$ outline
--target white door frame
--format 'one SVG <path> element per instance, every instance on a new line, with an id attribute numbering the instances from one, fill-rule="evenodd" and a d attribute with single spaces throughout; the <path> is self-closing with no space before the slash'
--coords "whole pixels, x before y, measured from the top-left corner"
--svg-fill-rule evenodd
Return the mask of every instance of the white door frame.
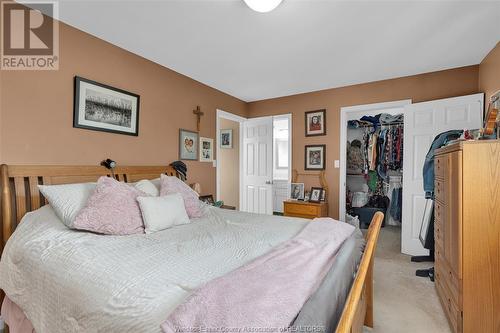
<path id="1" fill-rule="evenodd" d="M 287 114 L 282 114 L 273 116 L 273 120 L 276 119 L 284 118 L 288 119 L 288 163 L 289 167 L 288 170 L 288 180 L 289 184 L 292 180 L 291 181 L 292 173 L 292 114 L 290 113 L 285 113 Z M 274 156 L 274 150 L 273 152 L 273 158 Z"/>
<path id="2" fill-rule="evenodd" d="M 220 151 L 220 146 L 219 142 L 220 134 L 220 118 L 235 121 L 239 123 L 239 144 L 240 148 L 239 155 L 239 165 L 241 168 L 242 162 L 242 140 L 243 136 L 242 129 L 242 123 L 248 119 L 231 113 L 218 109 L 216 111 L 216 137 L 214 141 L 216 146 L 216 201 L 220 200 L 220 178 L 221 180 L 220 171 L 220 161 L 219 157 Z M 242 182 L 242 177 L 240 171 L 239 182 L 239 192 L 241 192 Z M 241 194 L 239 204 L 241 208 Z"/>
<path id="3" fill-rule="evenodd" d="M 362 112 L 366 115 L 374 115 L 379 114 L 382 110 L 386 113 L 391 113 L 391 109 L 393 109 L 394 113 L 404 113 L 404 106 L 412 104 L 412 100 L 410 99 L 396 101 L 361 105 L 341 107 L 340 127 L 340 169 L 339 192 L 339 220 L 344 221 L 346 212 L 346 174 L 347 170 L 346 166 L 347 154 L 346 144 L 347 138 L 347 123 L 349 114 L 358 113 Z"/>

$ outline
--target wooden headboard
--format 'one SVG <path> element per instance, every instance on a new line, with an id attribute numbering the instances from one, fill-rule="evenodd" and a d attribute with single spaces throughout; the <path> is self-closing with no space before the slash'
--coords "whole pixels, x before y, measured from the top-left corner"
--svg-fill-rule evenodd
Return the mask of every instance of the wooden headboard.
<path id="1" fill-rule="evenodd" d="M 38 189 L 37 185 L 42 184 L 63 184 L 89 182 L 95 182 L 100 176 L 112 176 L 111 171 L 102 166 L 48 166 L 26 165 L 7 165 L 3 164 L 1 167 L 1 211 L 2 235 L 0 252 L 5 244 L 23 217 L 26 213 L 37 209 L 46 204 L 46 201 L 40 193 Z M 119 166 L 114 169 L 114 175 L 117 180 L 127 182 L 134 182 L 143 179 L 151 179 L 158 178 L 160 174 L 166 174 L 170 176 L 177 176 L 176 171 L 170 166 Z"/>

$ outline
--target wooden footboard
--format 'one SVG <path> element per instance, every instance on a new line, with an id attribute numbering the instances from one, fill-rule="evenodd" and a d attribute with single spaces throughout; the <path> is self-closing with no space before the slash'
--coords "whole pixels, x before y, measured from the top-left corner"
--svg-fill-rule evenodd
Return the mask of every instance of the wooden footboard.
<path id="1" fill-rule="evenodd" d="M 363 326 L 373 327 L 373 275 L 374 255 L 384 215 L 378 211 L 374 216 L 370 224 L 366 238 L 366 246 L 356 275 L 349 294 L 340 320 L 335 333 L 361 333 L 363 330 Z"/>

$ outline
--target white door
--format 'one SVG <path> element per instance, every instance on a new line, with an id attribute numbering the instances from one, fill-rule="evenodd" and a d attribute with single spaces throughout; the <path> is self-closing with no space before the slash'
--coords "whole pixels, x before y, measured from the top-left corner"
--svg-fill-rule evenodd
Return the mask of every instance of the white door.
<path id="1" fill-rule="evenodd" d="M 263 117 L 259 118 L 249 119 L 243 123 L 243 171 L 242 180 L 243 186 L 241 211 L 264 214 L 273 214 L 273 197 L 272 184 L 273 176 L 272 172 L 273 166 L 273 117 Z"/>
<path id="2" fill-rule="evenodd" d="M 404 159 L 402 223 L 402 252 L 411 255 L 428 255 L 428 250 L 424 249 L 419 239 L 420 228 L 425 206 L 425 194 L 423 188 L 423 178 L 422 173 L 425 157 L 435 137 L 442 132 L 454 129 L 467 129 L 480 128 L 482 124 L 482 117 L 484 94 L 472 95 L 418 103 L 405 106 L 404 127 L 404 149 L 403 153 Z"/>

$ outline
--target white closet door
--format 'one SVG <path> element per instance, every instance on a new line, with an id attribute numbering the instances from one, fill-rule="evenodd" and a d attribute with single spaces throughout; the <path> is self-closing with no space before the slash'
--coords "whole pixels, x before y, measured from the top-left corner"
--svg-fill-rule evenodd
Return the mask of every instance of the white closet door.
<path id="1" fill-rule="evenodd" d="M 273 167 L 273 117 L 251 118 L 244 122 L 243 127 L 243 172 L 242 211 L 264 214 L 273 214 L 273 196 L 272 183 L 273 177 L 272 173 Z"/>
<path id="2" fill-rule="evenodd" d="M 480 128 L 482 123 L 482 117 L 484 94 L 472 95 L 412 104 L 405 107 L 404 123 L 405 122 L 403 167 L 404 171 L 403 178 L 402 236 L 402 252 L 411 255 L 428 255 L 428 250 L 424 249 L 419 239 L 419 233 L 425 205 L 425 197 L 422 172 L 426 155 L 434 138 L 440 133 L 454 129 L 467 129 Z"/>

